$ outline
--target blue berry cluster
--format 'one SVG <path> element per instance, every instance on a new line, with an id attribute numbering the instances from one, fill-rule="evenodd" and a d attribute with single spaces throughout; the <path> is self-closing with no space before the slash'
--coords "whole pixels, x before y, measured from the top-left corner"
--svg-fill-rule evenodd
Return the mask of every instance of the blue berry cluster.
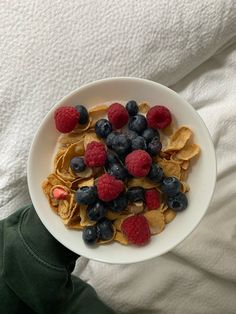
<path id="1" fill-rule="evenodd" d="M 140 149 L 146 151 L 153 157 L 158 156 L 162 148 L 159 131 L 148 127 L 146 117 L 138 113 L 138 106 L 136 101 L 131 100 L 125 105 L 129 115 L 128 129 L 121 131 L 113 130 L 111 123 L 105 118 L 101 119 L 96 122 L 95 129 L 96 135 L 104 140 L 108 149 L 107 154 L 107 158 L 105 168 L 109 174 L 122 181 L 126 181 L 130 176 L 124 165 L 124 159 L 131 151 Z M 140 186 L 128 188 L 126 192 L 120 194 L 118 198 L 107 203 L 101 201 L 98 198 L 96 186 L 86 186 L 77 190 L 76 195 L 77 204 L 88 205 L 87 214 L 90 220 L 95 221 L 96 225 L 92 226 L 88 226 L 83 229 L 83 240 L 87 245 L 91 245 L 95 243 L 99 240 L 110 240 L 113 236 L 114 232 L 111 221 L 106 218 L 108 209 L 115 212 L 121 212 L 126 209 L 129 202 L 145 201 L 145 190 Z M 175 211 L 182 211 L 187 207 L 188 203 L 186 196 L 180 192 L 180 181 L 174 177 L 165 177 L 162 168 L 157 164 L 153 162 L 148 177 L 151 181 L 160 184 L 161 189 L 165 196 L 167 205 Z M 70 162 L 71 169 L 75 174 L 85 170 L 86 166 L 82 157 L 73 157 Z M 80 112 L 80 124 L 84 124 L 88 122 L 88 112 L 84 106 L 79 105 L 75 107 Z"/>

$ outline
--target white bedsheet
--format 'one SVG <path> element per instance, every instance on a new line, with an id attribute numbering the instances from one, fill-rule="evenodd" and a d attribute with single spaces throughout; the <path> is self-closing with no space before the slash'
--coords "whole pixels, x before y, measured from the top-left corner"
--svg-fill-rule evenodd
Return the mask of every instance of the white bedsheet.
<path id="1" fill-rule="evenodd" d="M 216 149 L 218 165 L 218 180 L 214 197 L 207 214 L 199 226 L 186 240 L 170 253 L 147 262 L 124 266 L 103 264 L 81 258 L 77 265 L 75 273 L 93 285 L 102 299 L 108 303 L 120 313 L 150 314 L 159 313 L 190 313 L 228 314 L 236 312 L 236 204 L 236 191 L 233 183 L 236 178 L 236 123 L 236 2 L 232 0 L 186 1 L 163 0 L 155 1 L 84 1 L 29 1 L 5 0 L 0 2 L 0 154 L 0 218 L 4 218 L 21 206 L 29 202 L 29 198 L 26 180 L 26 162 L 32 138 L 41 120 L 46 113 L 62 96 L 86 82 L 110 76 L 134 76 L 147 78 L 166 84 L 178 92 L 197 109 L 210 130 Z"/>

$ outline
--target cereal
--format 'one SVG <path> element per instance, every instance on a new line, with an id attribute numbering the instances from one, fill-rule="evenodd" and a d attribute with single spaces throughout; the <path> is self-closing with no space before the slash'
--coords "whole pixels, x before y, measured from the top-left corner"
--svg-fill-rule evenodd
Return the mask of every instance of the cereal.
<path id="1" fill-rule="evenodd" d="M 188 160 L 186 160 L 181 163 L 181 168 L 184 170 L 188 170 L 188 169 L 190 165 L 190 161 Z"/>
<path id="2" fill-rule="evenodd" d="M 171 137 L 169 144 L 165 149 L 164 152 L 178 151 L 182 149 L 191 137 L 192 135 L 192 130 L 185 126 L 182 126 L 176 131 L 174 133 Z"/>
<path id="3" fill-rule="evenodd" d="M 183 181 L 180 181 L 181 185 L 181 192 L 185 193 L 189 191 L 190 189 L 189 185 L 187 185 L 189 184 Z"/>
<path id="4" fill-rule="evenodd" d="M 149 189 L 157 187 L 157 184 L 154 182 L 150 180 L 146 177 L 142 178 L 133 178 L 129 180 L 128 181 L 127 186 L 130 187 L 141 186 L 145 189 Z"/>
<path id="5" fill-rule="evenodd" d="M 188 161 L 199 154 L 200 153 L 200 149 L 198 145 L 194 144 L 189 144 L 184 147 L 176 153 L 176 158 L 184 161 Z"/>
<path id="6" fill-rule="evenodd" d="M 174 210 L 168 209 L 164 212 L 163 216 L 164 214 L 164 220 L 166 224 L 170 223 L 176 216 L 176 212 L 172 211 Z"/>
<path id="7" fill-rule="evenodd" d="M 164 216 L 162 212 L 158 210 L 151 210 L 144 213 L 144 215 L 148 222 L 150 229 L 152 235 L 161 233 L 165 227 Z"/>
<path id="8" fill-rule="evenodd" d="M 158 159 L 158 163 L 162 168 L 166 176 L 174 176 L 179 179 L 180 179 L 181 173 L 181 168 L 179 164 L 172 160 L 160 159 L 162 158 Z"/>
<path id="9" fill-rule="evenodd" d="M 118 231 L 116 231 L 116 234 L 114 240 L 124 245 L 128 245 L 128 241 L 124 234 L 122 232 Z"/>
<path id="10" fill-rule="evenodd" d="M 104 216 L 110 220 L 116 220 L 120 215 L 120 213 L 111 211 L 112 210 L 108 210 L 106 216 Z"/>
<path id="11" fill-rule="evenodd" d="M 147 113 L 150 108 L 149 104 L 145 102 L 141 102 L 143 103 L 140 103 L 138 107 L 139 107 L 139 112 L 145 114 Z"/>
<path id="12" fill-rule="evenodd" d="M 91 120 L 90 127 L 94 127 L 97 121 L 105 116 L 108 110 L 109 106 L 107 105 L 99 105 L 91 108 L 88 112 Z"/>
<path id="13" fill-rule="evenodd" d="M 131 216 L 135 216 L 131 220 L 145 220 L 149 227 L 152 236 L 157 235 L 162 232 L 165 228 L 176 216 L 176 212 L 169 207 L 173 208 L 171 204 L 167 205 L 167 199 L 163 187 L 163 180 L 161 185 L 159 180 L 154 180 L 153 174 L 148 173 L 146 177 L 134 177 L 126 176 L 123 180 L 124 190 L 121 192 L 123 196 L 119 199 L 119 195 L 114 201 L 118 202 L 114 210 L 112 203 L 99 203 L 97 194 L 90 197 L 97 197 L 97 205 L 96 210 L 99 210 L 99 206 L 106 206 L 102 217 L 102 221 L 99 215 L 98 222 L 89 218 L 87 213 L 89 204 L 93 204 L 96 199 L 87 197 L 87 203 L 81 203 L 76 192 L 79 188 L 79 194 L 83 191 L 94 191 L 90 193 L 97 193 L 96 187 L 98 180 L 103 174 L 107 173 L 110 160 L 106 162 L 104 166 L 96 167 L 83 167 L 83 160 L 87 145 L 92 142 L 100 142 L 106 145 L 106 140 L 99 137 L 94 128 L 97 121 L 106 117 L 109 106 L 106 104 L 101 104 L 88 110 L 89 115 L 89 119 L 86 125 L 77 124 L 72 132 L 59 135 L 57 150 L 53 162 L 53 171 L 42 184 L 42 188 L 52 209 L 61 219 L 64 225 L 69 229 L 82 230 L 90 230 L 86 227 L 95 226 L 91 229 L 97 228 L 97 223 L 104 222 L 110 225 L 110 230 L 109 239 L 106 237 L 96 238 L 94 243 L 101 244 L 105 244 L 115 241 L 124 245 L 128 245 L 128 240 L 121 230 L 121 225 L 124 220 Z M 159 129 L 163 148 L 158 155 L 153 156 L 149 155 L 152 159 L 152 163 L 156 164 L 162 168 L 165 176 L 170 177 L 174 177 L 178 179 L 181 193 L 187 193 L 190 188 L 186 181 L 191 165 L 191 160 L 199 155 L 200 151 L 200 147 L 192 141 L 193 133 L 191 129 L 186 126 L 182 126 L 176 129 L 173 121 L 168 126 L 160 130 Z M 151 210 L 142 198 L 131 202 L 126 195 L 126 190 L 131 187 L 139 187 L 139 191 L 152 189 L 157 189 L 160 196 L 159 208 Z M 79 157 L 82 164 L 81 171 L 76 172 L 71 169 L 71 160 L 75 157 Z M 139 114 L 147 114 L 151 106 L 145 102 L 138 104 Z M 118 156 L 120 164 L 124 167 L 125 163 L 123 159 Z M 105 152 L 112 150 L 109 145 L 109 150 L 105 145 Z M 122 197 L 125 198 L 125 203 L 122 203 Z M 97 216 L 89 216 L 95 220 Z M 119 167 L 117 171 L 116 175 L 119 175 Z M 127 167 L 126 171 L 130 171 Z M 101 228 L 98 232 L 102 232 Z M 122 133 L 122 130 L 117 131 Z"/>

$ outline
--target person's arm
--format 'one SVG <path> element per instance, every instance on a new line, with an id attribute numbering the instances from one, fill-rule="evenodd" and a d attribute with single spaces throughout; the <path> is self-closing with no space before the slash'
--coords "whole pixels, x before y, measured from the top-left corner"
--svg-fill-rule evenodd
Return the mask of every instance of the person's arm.
<path id="1" fill-rule="evenodd" d="M 0 230 L 1 234 L 0 239 L 0 270 L 1 274 L 0 295 L 0 313 L 20 313 L 20 309 L 25 306 L 24 313 L 77 313 L 113 314 L 116 313 L 103 303 L 97 296 L 93 288 L 78 278 L 70 276 L 78 256 L 67 249 L 52 237 L 41 222 L 32 205 L 18 211 L 6 219 L 0 222 Z"/>

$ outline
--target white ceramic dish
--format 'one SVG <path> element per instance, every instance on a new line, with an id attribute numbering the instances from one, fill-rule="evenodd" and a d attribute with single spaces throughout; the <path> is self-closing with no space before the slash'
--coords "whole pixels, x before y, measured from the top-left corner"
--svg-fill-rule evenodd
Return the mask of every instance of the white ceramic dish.
<path id="1" fill-rule="evenodd" d="M 65 97 L 50 110 L 42 122 L 35 136 L 31 146 L 28 162 L 28 185 L 31 198 L 38 215 L 45 226 L 54 237 L 65 246 L 71 250 L 85 257 L 99 261 L 111 263 L 132 263 L 142 261 L 162 255 L 172 249 L 186 238 L 197 226 L 206 212 L 212 197 L 215 185 L 216 177 L 216 161 L 214 148 L 208 130 L 200 117 L 190 104 L 173 91 L 164 86 L 151 81 L 135 78 L 124 78 L 113 78 L 97 81 L 80 88 Z M 41 188 L 41 184 L 51 171 L 52 158 L 59 133 L 55 128 L 53 115 L 56 108 L 62 105 L 69 105 L 84 104 L 88 107 L 105 102 L 117 100 L 129 100 L 134 99 L 139 102 L 146 101 L 152 105 L 159 104 L 165 104 L 170 109 L 178 124 L 179 125 L 189 125 L 192 129 L 194 133 L 194 141 L 200 145 L 201 149 L 201 154 L 199 160 L 194 166 L 190 174 L 188 179 L 191 189 L 188 194 L 189 204 L 188 208 L 183 212 L 178 214 L 174 221 L 170 223 L 160 235 L 152 237 L 150 244 L 140 248 L 132 246 L 124 246 L 118 243 L 97 246 L 93 248 L 86 246 L 83 241 L 81 231 L 69 230 L 64 226 L 59 217 L 50 208 L 47 200 Z"/>

